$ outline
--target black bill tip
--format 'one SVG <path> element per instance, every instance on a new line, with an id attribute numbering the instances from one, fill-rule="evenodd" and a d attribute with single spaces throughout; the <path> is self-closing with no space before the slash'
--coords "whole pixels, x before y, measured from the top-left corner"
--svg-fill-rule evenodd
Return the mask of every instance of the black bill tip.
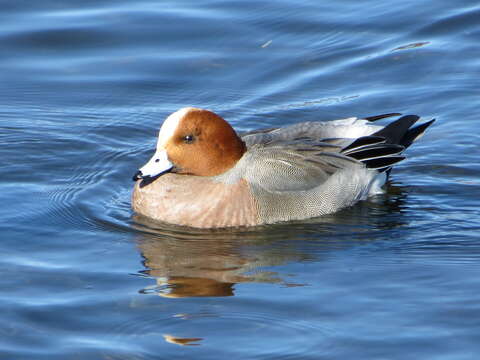
<path id="1" fill-rule="evenodd" d="M 143 175 L 142 171 L 137 171 L 133 177 L 133 181 L 142 180 L 139 185 L 140 189 L 141 188 L 150 184 L 161 176 L 174 170 L 174 167 L 171 168 L 166 170 L 156 175 L 152 176 L 148 175 Z"/>
<path id="2" fill-rule="evenodd" d="M 142 173 L 141 171 L 137 171 L 134 175 L 132 179 L 134 181 L 136 181 L 142 179 Z"/>
<path id="3" fill-rule="evenodd" d="M 160 175 L 156 175 L 158 176 L 145 176 L 141 178 L 142 180 L 139 185 L 140 188 L 142 188 L 150 184 L 156 180 Z"/>

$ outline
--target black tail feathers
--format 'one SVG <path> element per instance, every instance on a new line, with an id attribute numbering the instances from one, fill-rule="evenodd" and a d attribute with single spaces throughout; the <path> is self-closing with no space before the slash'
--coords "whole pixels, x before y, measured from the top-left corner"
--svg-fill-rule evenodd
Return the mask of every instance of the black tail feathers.
<path id="1" fill-rule="evenodd" d="M 404 150 L 410 146 L 413 142 L 422 136 L 425 131 L 436 119 L 433 119 L 417 126 L 413 126 L 420 118 L 415 115 L 405 115 L 369 136 L 365 136 L 356 139 L 350 144 L 341 150 L 343 154 L 356 159 L 364 163 L 368 168 L 375 169 L 381 172 L 389 170 L 396 163 L 406 158 L 402 154 Z M 373 121 L 400 114 L 393 113 L 368 117 L 365 119 Z"/>

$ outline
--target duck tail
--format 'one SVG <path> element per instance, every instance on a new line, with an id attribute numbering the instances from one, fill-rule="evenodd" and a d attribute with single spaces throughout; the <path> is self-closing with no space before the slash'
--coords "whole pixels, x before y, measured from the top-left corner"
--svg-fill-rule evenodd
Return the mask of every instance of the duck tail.
<path id="1" fill-rule="evenodd" d="M 436 120 L 434 119 L 419 125 L 412 127 L 420 118 L 416 115 L 406 115 L 391 123 L 373 134 L 371 135 L 385 138 L 387 143 L 401 145 L 407 148 L 416 140 L 420 138 L 428 127 Z"/>
<path id="2" fill-rule="evenodd" d="M 400 113 L 389 113 L 385 114 L 378 115 L 366 117 L 364 119 L 369 121 L 372 122 L 386 118 L 395 116 L 399 116 L 403 114 Z"/>
<path id="3" fill-rule="evenodd" d="M 436 119 L 433 119 L 429 121 L 416 126 L 409 129 L 408 130 L 402 138 L 400 142 L 400 144 L 406 148 L 408 148 L 411 144 L 417 140 L 422 137 L 426 129 L 435 122 Z"/>
<path id="4" fill-rule="evenodd" d="M 435 120 L 434 119 L 419 125 L 412 127 L 420 118 L 415 115 L 406 115 L 391 123 L 369 136 L 366 136 L 355 139 L 352 143 L 342 149 L 341 153 L 364 163 L 367 168 L 378 170 L 380 172 L 389 171 L 393 165 L 405 159 L 402 152 L 423 135 L 425 131 Z M 368 120 L 373 121 L 392 116 L 397 115 L 392 113 L 366 118 Z"/>

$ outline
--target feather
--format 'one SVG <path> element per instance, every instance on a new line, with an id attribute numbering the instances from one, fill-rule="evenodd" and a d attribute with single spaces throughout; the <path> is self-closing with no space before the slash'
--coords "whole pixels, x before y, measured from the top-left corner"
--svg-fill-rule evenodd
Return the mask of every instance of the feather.
<path id="1" fill-rule="evenodd" d="M 411 144 L 422 136 L 424 132 L 435 120 L 436 119 L 433 119 L 429 121 L 409 129 L 405 135 L 404 135 L 400 141 L 400 144 L 406 148 L 410 146 Z"/>
<path id="2" fill-rule="evenodd" d="M 359 150 L 351 152 L 347 154 L 348 156 L 364 162 L 365 160 L 396 155 L 400 154 L 405 148 L 401 145 L 389 144 L 383 144 L 379 145 L 375 145 L 363 148 Z"/>
<path id="3" fill-rule="evenodd" d="M 373 122 L 382 119 L 395 116 L 399 116 L 402 114 L 398 113 L 389 113 L 380 115 L 366 117 L 363 119 Z"/>
<path id="4" fill-rule="evenodd" d="M 353 150 L 369 145 L 371 145 L 385 142 L 385 138 L 384 137 L 376 136 L 365 136 L 358 138 L 349 145 L 346 147 L 342 149 L 342 152 L 346 154 L 350 151 L 348 150 Z"/>
<path id="5" fill-rule="evenodd" d="M 401 140 L 407 133 L 409 129 L 419 118 L 419 116 L 413 115 L 406 115 L 395 121 L 389 124 L 382 129 L 371 135 L 376 136 L 384 137 L 387 143 L 395 144 L 399 144 Z"/>

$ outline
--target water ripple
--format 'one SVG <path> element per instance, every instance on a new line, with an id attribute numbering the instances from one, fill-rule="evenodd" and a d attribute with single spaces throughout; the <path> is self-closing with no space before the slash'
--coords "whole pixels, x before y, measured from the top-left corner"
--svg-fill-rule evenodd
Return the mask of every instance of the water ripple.
<path id="1" fill-rule="evenodd" d="M 332 329 L 316 325 L 307 319 L 294 319 L 286 313 L 276 312 L 274 317 L 271 313 L 264 313 L 250 309 L 246 312 L 229 311 L 221 307 L 214 312 L 190 312 L 173 314 L 169 317 L 161 317 L 150 314 L 139 316 L 132 320 L 115 326 L 112 336 L 112 344 L 135 344 L 128 352 L 116 351 L 104 351 L 104 355 L 114 359 L 127 359 L 133 354 L 139 359 L 151 359 L 156 358 L 158 349 L 158 342 L 172 343 L 181 346 L 194 344 L 202 348 L 202 352 L 216 351 L 217 355 L 228 356 L 231 352 L 225 342 L 235 338 L 236 349 L 249 348 L 248 352 L 253 351 L 261 358 L 276 359 L 296 359 L 300 356 L 304 357 L 324 355 L 331 353 L 334 349 L 331 339 L 334 335 Z M 261 334 L 262 342 L 258 343 L 252 342 L 252 338 Z M 196 347 L 191 351 L 198 351 Z"/>
<path id="2" fill-rule="evenodd" d="M 263 2 L 179 1 L 17 0 L 2 2 L 0 38 L 2 49 L 0 92 L 0 189 L 1 305 L 0 351 L 5 359 L 146 359 L 157 358 L 226 359 L 332 359 L 404 357 L 406 350 L 420 358 L 466 358 L 478 352 L 479 304 L 478 254 L 480 169 L 478 160 L 479 4 L 469 1 L 381 2 L 372 0 L 329 3 L 310 0 L 296 2 L 269 0 Z M 130 208 L 131 176 L 153 153 L 158 129 L 166 115 L 187 104 L 216 110 L 240 130 L 281 126 L 294 123 L 391 112 L 414 113 L 439 119 L 422 140 L 407 150 L 408 159 L 393 171 L 387 193 L 325 217 L 246 229 L 198 230 L 154 222 L 133 214 Z"/>

